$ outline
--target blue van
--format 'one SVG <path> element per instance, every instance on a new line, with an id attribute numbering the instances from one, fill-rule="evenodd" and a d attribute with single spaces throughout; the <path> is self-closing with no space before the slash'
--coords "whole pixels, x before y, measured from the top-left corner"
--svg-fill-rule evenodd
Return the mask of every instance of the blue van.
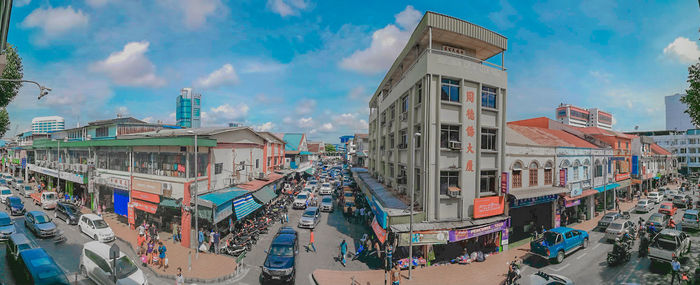
<path id="1" fill-rule="evenodd" d="M 52 258 L 48 255 L 44 249 L 39 248 L 38 248 L 21 251 L 16 266 L 15 277 L 21 284 L 50 285 L 71 285 L 64 273 Z"/>
<path id="2" fill-rule="evenodd" d="M 292 230 L 295 233 L 278 233 L 273 240 L 268 251 L 266 251 L 267 255 L 262 270 L 261 278 L 263 284 L 273 280 L 278 281 L 287 282 L 290 284 L 295 284 L 295 278 L 296 272 L 295 268 L 298 252 L 298 240 L 296 231 Z"/>

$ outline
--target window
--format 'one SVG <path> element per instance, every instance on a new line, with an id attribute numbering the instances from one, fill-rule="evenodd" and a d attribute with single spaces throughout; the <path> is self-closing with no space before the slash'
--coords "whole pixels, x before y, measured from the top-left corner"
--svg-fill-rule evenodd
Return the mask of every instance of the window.
<path id="1" fill-rule="evenodd" d="M 529 185 L 530 187 L 539 185 L 538 184 L 538 167 L 537 163 L 534 163 L 534 162 L 530 164 L 529 169 Z"/>
<path id="2" fill-rule="evenodd" d="M 95 136 L 99 138 L 100 137 L 105 137 L 109 136 L 108 127 L 100 127 L 96 129 L 96 133 Z"/>
<path id="3" fill-rule="evenodd" d="M 441 99 L 444 100 L 454 102 L 460 102 L 460 89 L 458 80 L 447 79 L 443 78 L 442 80 L 441 93 Z"/>
<path id="4" fill-rule="evenodd" d="M 680 148 L 680 153 L 684 153 L 682 154 L 686 153 L 686 149 L 684 148 Z"/>
<path id="5" fill-rule="evenodd" d="M 400 131 L 400 143 L 404 148 L 408 146 L 408 144 L 407 139 L 408 141 L 407 134 L 407 130 L 405 129 Z"/>
<path id="6" fill-rule="evenodd" d="M 589 179 L 589 177 L 588 166 L 583 166 L 583 179 Z"/>
<path id="7" fill-rule="evenodd" d="M 545 185 L 552 185 L 553 183 L 552 169 L 551 168 L 548 168 L 544 169 L 544 181 Z"/>
<path id="8" fill-rule="evenodd" d="M 621 148 L 621 141 L 618 140 L 617 142 L 618 146 L 617 147 L 618 149 Z"/>
<path id="9" fill-rule="evenodd" d="M 480 192 L 483 193 L 493 192 L 494 194 L 496 191 L 496 171 L 494 170 L 491 170 L 487 171 L 481 171 L 480 184 Z"/>
<path id="10" fill-rule="evenodd" d="M 215 174 L 221 174 L 223 170 L 223 163 L 216 163 L 215 166 Z"/>
<path id="11" fill-rule="evenodd" d="M 420 171 L 419 169 L 415 169 L 415 175 L 414 188 L 416 193 L 419 193 L 421 188 Z"/>
<path id="12" fill-rule="evenodd" d="M 259 159 L 256 159 L 256 163 L 255 164 L 256 166 L 254 167 L 259 168 Z"/>
<path id="13" fill-rule="evenodd" d="M 515 188 L 521 188 L 522 186 L 522 172 L 519 168 L 518 170 L 513 170 L 512 173 L 512 187 Z"/>
<path id="14" fill-rule="evenodd" d="M 390 121 L 394 119 L 395 117 L 395 106 L 393 103 L 390 107 L 389 111 L 390 117 Z"/>
<path id="15" fill-rule="evenodd" d="M 420 104 L 422 101 L 422 83 L 418 83 L 416 87 L 416 94 L 415 92 L 416 100 L 416 104 Z"/>
<path id="16" fill-rule="evenodd" d="M 457 171 L 441 171 L 440 174 L 440 194 L 443 195 L 447 195 L 448 187 L 459 187 L 459 172 Z"/>
<path id="17" fill-rule="evenodd" d="M 626 142 L 626 149 L 629 149 L 629 142 Z"/>
<path id="18" fill-rule="evenodd" d="M 594 177 L 599 177 L 603 176 L 603 165 L 598 161 L 597 160 L 595 167 Z"/>
<path id="19" fill-rule="evenodd" d="M 415 141 L 415 148 L 420 148 L 421 146 L 421 137 L 418 137 L 418 139 L 414 139 Z M 419 124 L 418 126 L 415 126 L 414 130 L 419 133 L 421 132 L 421 128 Z"/>
<path id="20" fill-rule="evenodd" d="M 482 107 L 495 108 L 496 108 L 497 89 L 495 88 L 490 87 L 482 86 L 482 97 L 481 95 L 482 101 Z"/>
<path id="21" fill-rule="evenodd" d="M 573 181 L 578 181 L 579 179 L 579 168 L 578 166 L 574 166 L 573 169 Z"/>
<path id="22" fill-rule="evenodd" d="M 402 98 L 402 110 L 401 108 L 402 113 L 406 113 L 407 112 L 409 107 L 408 97 L 407 95 Z"/>
<path id="23" fill-rule="evenodd" d="M 497 130 L 495 129 L 490 129 L 482 128 L 481 132 L 481 149 L 486 150 L 496 150 L 496 134 Z"/>
<path id="24" fill-rule="evenodd" d="M 440 147 L 443 148 L 448 148 L 449 146 L 449 141 L 454 141 L 459 142 L 460 140 L 460 127 L 456 125 L 441 125 Z"/>
<path id="25" fill-rule="evenodd" d="M 389 148 L 392 149 L 394 148 L 395 144 L 395 138 L 394 133 L 393 133 L 389 135 Z"/>

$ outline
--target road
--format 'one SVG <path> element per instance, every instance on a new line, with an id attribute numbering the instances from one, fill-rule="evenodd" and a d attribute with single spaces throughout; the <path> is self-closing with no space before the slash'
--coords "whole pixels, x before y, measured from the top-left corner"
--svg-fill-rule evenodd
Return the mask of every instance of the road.
<path id="1" fill-rule="evenodd" d="M 604 232 L 597 229 L 589 232 L 590 238 L 589 248 L 579 250 L 567 256 L 561 264 L 550 264 L 539 258 L 531 257 L 526 259 L 521 273 L 523 277 L 521 284 L 530 284 L 529 276 L 539 271 L 561 275 L 571 279 L 577 284 L 659 284 L 670 283 L 670 265 L 659 264 L 652 267 L 649 259 L 637 257 L 639 241 L 636 241 L 632 251 L 632 258 L 627 264 L 612 267 L 608 266 L 606 260 L 608 252 L 612 251 L 613 245 L 604 239 Z M 687 231 L 691 238 L 691 253 L 681 260 L 682 265 L 694 269 L 698 264 L 698 258 L 700 254 L 700 232 Z M 658 211 L 659 206 L 657 205 L 648 213 L 631 213 L 631 220 L 635 222 L 642 216 L 645 220 L 652 214 Z M 674 216 L 674 221 L 680 223 L 684 211 L 680 208 Z"/>

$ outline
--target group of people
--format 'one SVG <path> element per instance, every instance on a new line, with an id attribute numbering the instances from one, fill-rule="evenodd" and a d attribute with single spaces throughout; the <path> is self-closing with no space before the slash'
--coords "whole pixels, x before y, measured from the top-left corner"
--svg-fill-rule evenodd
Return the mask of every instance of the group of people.
<path id="1" fill-rule="evenodd" d="M 198 233 L 198 248 L 199 252 L 209 252 L 217 254 L 221 253 L 220 252 L 220 244 L 221 236 L 218 230 L 212 228 L 207 234 L 201 227 Z"/>
<path id="2" fill-rule="evenodd" d="M 149 265 L 157 266 L 165 271 L 168 265 L 166 252 L 168 250 L 160 239 L 157 228 L 154 223 L 149 224 L 144 221 L 138 228 L 137 247 L 137 251 L 141 259 L 141 261 L 144 266 Z"/>

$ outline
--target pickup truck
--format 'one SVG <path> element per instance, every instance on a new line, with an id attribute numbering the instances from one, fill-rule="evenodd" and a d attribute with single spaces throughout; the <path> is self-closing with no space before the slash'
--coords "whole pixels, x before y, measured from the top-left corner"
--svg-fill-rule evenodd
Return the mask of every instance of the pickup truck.
<path id="1" fill-rule="evenodd" d="M 673 229 L 664 229 L 655 236 L 651 241 L 649 248 L 649 257 L 652 262 L 663 262 L 670 263 L 673 256 L 681 258 L 685 254 L 689 253 L 691 246 L 691 242 L 689 237 L 684 232 Z"/>
<path id="2" fill-rule="evenodd" d="M 36 205 L 40 205 L 43 209 L 54 209 L 56 206 L 58 200 L 57 197 L 57 192 L 44 191 L 42 192 L 36 192 L 31 194 L 30 196 L 33 200 Z"/>
<path id="3" fill-rule="evenodd" d="M 589 236 L 587 232 L 566 227 L 558 227 L 545 232 L 543 236 L 536 240 L 530 242 L 530 253 L 537 256 L 550 260 L 554 259 L 557 263 L 561 263 L 566 255 L 580 248 L 584 248 L 588 247 L 589 241 Z"/>

